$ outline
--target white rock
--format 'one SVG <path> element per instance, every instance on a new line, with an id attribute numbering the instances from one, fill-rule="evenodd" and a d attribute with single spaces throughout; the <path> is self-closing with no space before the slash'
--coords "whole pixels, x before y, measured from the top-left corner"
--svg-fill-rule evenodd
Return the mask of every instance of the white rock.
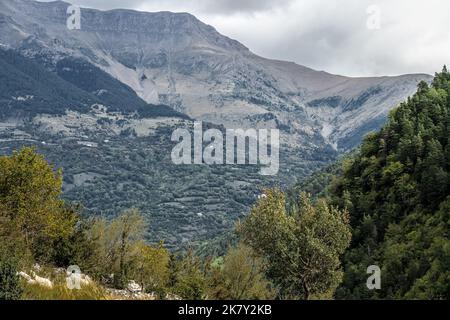
<path id="1" fill-rule="evenodd" d="M 133 293 L 138 293 L 142 292 L 142 287 L 133 280 L 130 280 L 127 286 L 128 291 L 132 292 Z"/>
<path id="2" fill-rule="evenodd" d="M 21 276 L 23 278 L 28 282 L 26 283 L 35 283 L 34 279 L 26 273 L 22 271 L 20 272 L 18 272 L 17 275 Z"/>
<path id="3" fill-rule="evenodd" d="M 168 293 L 166 295 L 166 300 L 182 300 L 182 298 L 174 294 Z"/>
<path id="4" fill-rule="evenodd" d="M 41 277 L 35 274 L 34 271 L 31 271 L 32 276 L 31 276 L 26 273 L 22 271 L 17 274 L 26 280 L 28 284 L 37 284 L 41 286 L 49 288 L 53 288 L 53 284 L 52 281 L 46 278 Z"/>
<path id="5" fill-rule="evenodd" d="M 46 278 L 41 277 L 37 275 L 32 271 L 32 273 L 37 284 L 41 285 L 41 286 L 49 288 L 53 288 L 53 282 L 50 280 Z"/>

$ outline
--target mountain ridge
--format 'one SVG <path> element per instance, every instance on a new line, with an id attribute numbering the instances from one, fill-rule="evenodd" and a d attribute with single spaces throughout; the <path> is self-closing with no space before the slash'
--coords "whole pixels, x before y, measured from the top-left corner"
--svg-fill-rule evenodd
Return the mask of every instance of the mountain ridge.
<path id="1" fill-rule="evenodd" d="M 9 40 L 9 44 L 28 54 L 43 54 L 58 56 L 74 55 L 85 58 L 131 88 L 146 102 L 154 104 L 165 104 L 193 118 L 232 127 L 273 127 L 290 128 L 284 138 L 293 143 L 312 132 L 323 136 L 323 141 L 339 149 L 347 150 L 357 145 L 366 131 L 366 127 L 377 129 L 389 111 L 405 98 L 413 93 L 419 80 L 430 80 L 431 76 L 420 74 L 385 77 L 352 78 L 315 70 L 293 63 L 259 57 L 237 41 L 222 35 L 215 29 L 187 13 L 158 12 L 154 13 L 118 9 L 107 11 L 81 8 L 81 30 L 70 31 L 65 27 L 67 3 L 63 2 L 42 3 L 22 0 L 5 0 L 2 10 L 18 27 L 23 39 Z M 324 98 L 338 97 L 340 110 L 330 106 Z M 273 114 L 276 121 L 256 121 L 262 114 Z M 347 114 L 344 107 L 352 102 L 359 110 Z M 310 103 L 319 101 L 320 108 L 310 108 Z M 0 42 L 8 42 L 8 37 L 1 33 Z M 29 18 L 30 6 L 36 18 Z M 346 127 L 344 123 L 354 123 L 354 128 Z M 377 94 L 367 94 L 374 91 L 378 90 Z M 15 29 L 10 21 L 10 28 Z"/>

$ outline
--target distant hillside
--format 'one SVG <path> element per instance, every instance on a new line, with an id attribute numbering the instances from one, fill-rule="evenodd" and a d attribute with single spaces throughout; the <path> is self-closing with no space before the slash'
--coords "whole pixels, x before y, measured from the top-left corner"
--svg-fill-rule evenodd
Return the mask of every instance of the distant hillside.
<path id="1" fill-rule="evenodd" d="M 141 99 L 128 87 L 101 70 L 85 61 L 67 58 L 58 62 L 56 72 L 52 72 L 38 61 L 23 56 L 15 50 L 0 50 L 0 114 L 1 118 L 14 117 L 28 117 L 43 114 L 64 115 L 67 110 L 83 112 L 88 112 L 94 104 L 106 105 L 109 110 L 131 114 L 135 112 L 142 117 L 179 117 L 185 119 L 189 117 L 173 110 L 169 107 L 160 105 L 156 106 L 148 104 Z"/>

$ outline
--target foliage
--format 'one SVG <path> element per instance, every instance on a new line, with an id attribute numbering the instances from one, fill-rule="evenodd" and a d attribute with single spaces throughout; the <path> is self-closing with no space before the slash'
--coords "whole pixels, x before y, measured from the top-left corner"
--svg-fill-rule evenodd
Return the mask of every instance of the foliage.
<path id="1" fill-rule="evenodd" d="M 97 279 L 104 280 L 113 274 L 113 285 L 120 288 L 125 287 L 129 280 L 133 277 L 150 290 L 164 287 L 167 280 L 169 255 L 163 245 L 151 246 L 143 243 L 146 225 L 141 214 L 135 209 L 126 211 L 115 219 L 109 221 L 102 219 L 82 219 L 78 213 L 79 208 L 67 204 L 60 198 L 62 179 L 60 170 L 55 172 L 45 159 L 31 148 L 24 148 L 19 152 L 14 152 L 11 157 L 0 157 L 0 278 L 3 298 L 18 298 L 22 290 L 16 274 L 18 270 L 25 270 L 37 262 L 54 267 L 66 268 L 70 265 L 78 265 L 83 272 L 88 272 Z M 63 283 L 50 291 L 29 285 L 25 288 L 24 297 L 59 297 L 63 298 L 78 297 L 65 289 Z"/>
<path id="2" fill-rule="evenodd" d="M 205 274 L 205 269 L 203 261 L 190 250 L 184 257 L 176 256 L 172 256 L 170 267 L 169 286 L 169 290 L 183 299 L 188 300 L 199 300 L 207 298 L 207 282 Z"/>
<path id="3" fill-rule="evenodd" d="M 164 247 L 162 242 L 155 246 L 148 245 L 143 242 L 139 242 L 135 249 L 137 252 L 132 273 L 132 278 L 136 280 L 140 284 L 144 291 L 160 292 L 166 289 L 169 276 L 169 268 L 170 254 Z"/>
<path id="4" fill-rule="evenodd" d="M 313 199 L 327 198 L 330 194 L 330 186 L 337 175 L 342 173 L 341 164 L 340 166 L 342 160 L 333 163 L 315 172 L 311 175 L 303 178 L 299 181 L 292 187 L 287 190 L 287 197 L 288 205 L 296 202 L 296 199 L 300 193 L 305 192 L 311 195 Z"/>
<path id="5" fill-rule="evenodd" d="M 383 298 L 408 299 L 417 298 L 438 299 L 449 298 L 449 269 L 450 265 L 449 214 L 448 198 L 450 194 L 450 74 L 445 67 L 442 73 L 437 74 L 431 86 L 424 82 L 420 83 L 416 94 L 391 112 L 388 123 L 381 131 L 367 136 L 358 153 L 344 163 L 344 173 L 335 182 L 332 187 L 332 197 L 335 204 L 349 209 L 353 230 L 353 242 L 345 257 L 346 277 L 336 297 L 343 298 Z M 371 293 L 365 288 L 366 268 L 374 264 L 382 268 L 382 289 Z"/>
<path id="6" fill-rule="evenodd" d="M 349 244 L 351 235 L 348 223 L 348 213 L 328 205 L 325 201 L 320 201 L 314 205 L 307 194 L 302 194 L 290 212 L 286 212 L 285 195 L 279 190 L 266 190 L 266 197 L 260 200 L 252 210 L 250 214 L 238 228 L 239 233 L 244 242 L 252 248 L 259 255 L 267 261 L 268 265 L 267 276 L 279 287 L 281 297 L 292 298 L 310 299 L 332 293 L 339 284 L 342 278 L 341 264 L 339 259 Z"/>
<path id="7" fill-rule="evenodd" d="M 16 300 L 20 299 L 23 290 L 20 281 L 19 276 L 17 275 L 19 263 L 17 257 L 9 255 L 3 248 L 0 248 L 0 300 Z"/>
<path id="8" fill-rule="evenodd" d="M 125 212 L 115 219 L 109 222 L 103 219 L 98 219 L 88 231 L 88 238 L 96 244 L 96 255 L 97 259 L 96 274 L 104 276 L 114 274 L 114 285 L 118 287 L 125 287 L 126 284 L 132 271 L 132 265 L 136 258 L 141 253 L 136 249 L 142 239 L 145 228 L 145 224 L 140 213 L 134 209 Z"/>
<path id="9" fill-rule="evenodd" d="M 210 297 L 219 300 L 267 300 L 275 297 L 275 293 L 270 282 L 266 278 L 264 272 L 264 264 L 262 259 L 256 256 L 251 248 L 240 243 L 237 247 L 230 248 L 227 254 L 224 258 L 217 258 L 211 266 L 211 274 L 208 279 L 210 290 Z"/>
<path id="10" fill-rule="evenodd" d="M 45 260 L 49 258 L 42 254 L 50 247 L 54 240 L 68 237 L 72 231 L 72 227 L 76 220 L 75 215 L 67 211 L 62 200 L 60 199 L 62 180 L 60 171 L 55 173 L 52 168 L 41 155 L 36 154 L 32 148 L 23 148 L 20 152 L 16 152 L 10 157 L 0 157 L 0 209 L 1 217 L 5 226 L 23 240 L 26 246 L 37 260 Z"/>

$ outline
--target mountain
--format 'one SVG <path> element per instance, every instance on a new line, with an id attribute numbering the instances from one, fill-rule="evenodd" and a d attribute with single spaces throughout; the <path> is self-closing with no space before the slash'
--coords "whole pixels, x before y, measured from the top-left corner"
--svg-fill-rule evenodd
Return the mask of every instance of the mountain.
<path id="1" fill-rule="evenodd" d="M 193 241 L 209 239 L 232 228 L 236 220 L 243 217 L 258 197 L 262 187 L 277 185 L 286 187 L 332 161 L 357 145 L 365 134 L 382 126 L 389 111 L 413 92 L 420 80 L 431 81 L 428 75 L 407 75 L 396 77 L 350 78 L 313 70 L 293 63 L 267 59 L 257 56 L 242 44 L 222 35 L 190 14 L 165 12 L 149 13 L 126 10 L 101 11 L 81 8 L 81 30 L 69 30 L 66 25 L 68 3 L 21 0 L 1 0 L 0 8 L 0 153 L 6 154 L 25 145 L 33 145 L 52 162 L 64 168 L 64 195 L 68 200 L 80 201 L 87 215 L 116 216 L 121 210 L 136 207 L 142 211 L 150 223 L 147 239 L 153 243 L 165 238 L 170 249 Z M 172 163 L 170 156 L 174 144 L 171 140 L 171 133 L 178 128 L 192 129 L 193 120 L 204 120 L 205 127 L 228 128 L 278 128 L 281 132 L 280 172 L 275 176 L 261 176 L 256 166 L 178 166 Z"/>
<path id="2" fill-rule="evenodd" d="M 101 11 L 92 9 L 81 9 L 81 30 L 69 30 L 66 26 L 68 4 L 60 1 L 45 3 L 26 0 L 4 0 L 0 5 L 1 43 L 32 56 L 43 57 L 54 66 L 62 57 L 73 56 L 86 59 L 130 87 L 146 102 L 154 104 L 166 104 L 194 118 L 232 127 L 244 127 L 265 126 L 282 128 L 290 144 L 299 145 L 315 135 L 335 148 L 348 150 L 357 145 L 368 131 L 378 129 L 386 119 L 388 111 L 414 92 L 419 80 L 431 80 L 428 75 L 408 75 L 396 77 L 350 78 L 317 71 L 293 63 L 266 59 L 256 55 L 243 45 L 218 33 L 214 28 L 203 23 L 190 14 L 165 12 L 149 13 L 126 10 Z"/>

